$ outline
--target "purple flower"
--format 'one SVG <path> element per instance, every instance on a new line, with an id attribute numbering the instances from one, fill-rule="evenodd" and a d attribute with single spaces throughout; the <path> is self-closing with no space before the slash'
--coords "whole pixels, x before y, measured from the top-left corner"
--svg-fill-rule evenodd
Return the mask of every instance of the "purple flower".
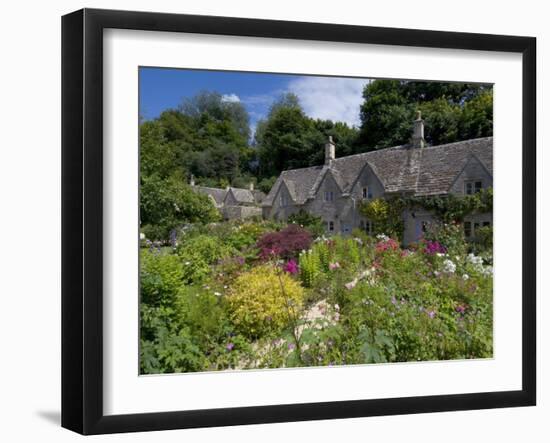
<path id="1" fill-rule="evenodd" d="M 425 253 L 429 255 L 433 255 L 437 253 L 444 254 L 448 251 L 447 250 L 446 247 L 440 244 L 439 242 L 435 241 L 427 241 L 424 250 Z"/>
<path id="2" fill-rule="evenodd" d="M 435 311 L 431 310 L 427 313 L 429 317 L 429 318 L 433 319 L 434 318 L 436 314 Z"/>
<path id="3" fill-rule="evenodd" d="M 228 351 L 232 351 L 235 345 L 233 345 L 235 344 L 231 342 L 226 345 L 226 348 Z"/>
<path id="4" fill-rule="evenodd" d="M 456 312 L 461 314 L 465 314 L 464 313 L 466 309 L 465 305 L 458 305 L 455 309 Z"/>
<path id="5" fill-rule="evenodd" d="M 288 350 L 293 350 L 295 348 L 295 344 L 293 343 L 288 343 Z"/>
<path id="6" fill-rule="evenodd" d="M 393 297 L 392 295 L 391 300 L 391 302 L 394 306 L 397 302 L 397 301 L 394 295 Z"/>
<path id="7" fill-rule="evenodd" d="M 293 275 L 298 273 L 298 266 L 295 260 L 294 259 L 290 259 L 285 265 L 284 267 L 284 271 L 288 273 Z"/>
<path id="8" fill-rule="evenodd" d="M 329 263 L 329 268 L 330 270 L 334 270 L 340 268 L 340 266 L 339 262 L 335 262 L 333 263 Z"/>

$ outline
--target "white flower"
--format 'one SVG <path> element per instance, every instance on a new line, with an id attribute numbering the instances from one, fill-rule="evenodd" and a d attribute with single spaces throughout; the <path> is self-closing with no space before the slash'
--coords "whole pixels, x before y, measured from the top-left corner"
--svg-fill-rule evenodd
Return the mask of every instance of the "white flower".
<path id="1" fill-rule="evenodd" d="M 146 238 L 145 234 L 144 233 L 140 233 L 140 240 L 145 240 Z"/>
<path id="2" fill-rule="evenodd" d="M 467 280 L 469 279 L 469 275 L 468 274 L 464 274 L 462 277 L 462 279 L 466 281 Z"/>
<path id="3" fill-rule="evenodd" d="M 454 273 L 456 270 L 456 265 L 450 259 L 446 259 L 443 263 L 443 271 L 447 273 Z"/>
<path id="4" fill-rule="evenodd" d="M 188 265 L 192 264 L 188 261 L 187 260 L 184 264 L 188 266 Z"/>
<path id="5" fill-rule="evenodd" d="M 221 293 L 216 291 L 215 293 L 214 291 L 214 295 L 219 296 L 223 295 Z"/>
<path id="6" fill-rule="evenodd" d="M 493 274 L 493 267 L 491 266 L 487 266 L 486 268 L 485 266 L 481 272 L 484 276 L 489 276 Z"/>
<path id="7" fill-rule="evenodd" d="M 388 241 L 389 239 L 389 237 L 387 235 L 383 234 L 379 234 L 375 237 L 378 239 L 384 241 Z"/>

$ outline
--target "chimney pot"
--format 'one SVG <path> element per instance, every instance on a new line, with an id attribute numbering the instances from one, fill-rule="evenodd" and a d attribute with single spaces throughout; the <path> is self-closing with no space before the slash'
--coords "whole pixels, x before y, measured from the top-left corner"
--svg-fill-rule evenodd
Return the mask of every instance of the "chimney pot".
<path id="1" fill-rule="evenodd" d="M 421 117 L 421 111 L 417 110 L 416 114 L 416 118 L 413 123 L 413 129 L 412 144 L 414 148 L 423 148 L 426 143 L 424 137 L 424 121 Z"/>
<path id="2" fill-rule="evenodd" d="M 330 165 L 335 158 L 335 145 L 333 141 L 332 136 L 328 136 L 328 140 L 326 144 L 325 145 L 325 165 L 330 166 Z"/>

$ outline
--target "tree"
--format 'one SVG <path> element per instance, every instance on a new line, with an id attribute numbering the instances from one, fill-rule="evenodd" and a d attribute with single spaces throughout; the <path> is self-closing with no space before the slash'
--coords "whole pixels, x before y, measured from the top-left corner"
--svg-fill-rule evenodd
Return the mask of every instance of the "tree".
<path id="1" fill-rule="evenodd" d="M 312 120 L 306 116 L 293 95 L 286 95 L 273 105 L 266 120 L 259 123 L 256 133 L 256 143 L 258 147 L 258 153 L 260 164 L 260 172 L 263 177 L 268 177 L 279 174 L 283 169 L 298 168 L 310 165 L 310 159 L 313 149 L 314 139 L 317 134 Z"/>
<path id="2" fill-rule="evenodd" d="M 217 210 L 208 196 L 196 192 L 187 185 L 181 174 L 174 174 L 166 178 L 162 178 L 155 174 L 147 177 L 142 177 L 140 191 L 140 213 L 141 229 L 150 240 L 165 240 L 169 238 L 171 231 L 187 223 L 207 223 L 219 220 L 220 216 Z"/>
<path id="3" fill-rule="evenodd" d="M 416 110 L 422 110 L 424 119 L 426 120 L 425 137 L 429 144 L 435 145 L 453 142 L 471 138 L 488 136 L 492 135 L 492 86 L 485 85 L 458 83 L 426 82 L 387 80 L 374 80 L 367 85 L 363 92 L 364 101 L 360 108 L 361 124 L 358 142 L 359 150 L 366 151 L 409 143 L 412 130 L 412 122 Z"/>

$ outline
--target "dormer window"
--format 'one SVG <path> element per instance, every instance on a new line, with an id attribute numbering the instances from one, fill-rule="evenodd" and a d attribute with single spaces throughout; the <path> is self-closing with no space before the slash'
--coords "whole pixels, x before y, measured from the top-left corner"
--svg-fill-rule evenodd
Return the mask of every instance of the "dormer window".
<path id="1" fill-rule="evenodd" d="M 332 191 L 325 191 L 324 194 L 324 201 L 327 202 L 332 202 L 334 199 L 334 192 Z"/>
<path id="2" fill-rule="evenodd" d="M 282 207 L 286 207 L 288 205 L 288 201 L 287 196 L 283 195 L 280 195 L 280 206 Z"/>
<path id="3" fill-rule="evenodd" d="M 366 186 L 362 188 L 362 198 L 365 199 L 372 199 L 372 193 L 369 186 Z"/>
<path id="4" fill-rule="evenodd" d="M 465 181 L 465 185 L 464 192 L 467 195 L 472 195 L 481 191 L 482 189 L 482 181 L 478 180 L 468 180 L 470 181 Z"/>

